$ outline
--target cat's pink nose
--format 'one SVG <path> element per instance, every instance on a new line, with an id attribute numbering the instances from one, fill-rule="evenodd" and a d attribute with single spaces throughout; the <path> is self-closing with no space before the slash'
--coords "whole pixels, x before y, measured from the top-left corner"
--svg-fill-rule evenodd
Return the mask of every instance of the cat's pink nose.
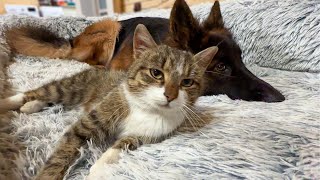
<path id="1" fill-rule="evenodd" d="M 167 99 L 168 103 L 169 103 L 178 97 L 176 96 L 178 95 L 173 94 L 170 94 L 165 92 L 164 95 Z"/>
<path id="2" fill-rule="evenodd" d="M 164 95 L 167 99 L 168 103 L 169 103 L 178 97 L 179 92 L 179 88 L 176 84 L 172 83 L 169 83 L 165 85 L 165 88 Z"/>

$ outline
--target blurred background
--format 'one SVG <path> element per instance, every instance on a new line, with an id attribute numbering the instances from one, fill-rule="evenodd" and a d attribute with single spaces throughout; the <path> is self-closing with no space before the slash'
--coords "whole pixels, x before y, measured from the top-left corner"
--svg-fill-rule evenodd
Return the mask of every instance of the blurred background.
<path id="1" fill-rule="evenodd" d="M 109 15 L 133 12 L 141 11 L 156 8 L 171 8 L 175 0 L 0 0 L 0 15 L 7 14 L 28 15 L 37 17 L 76 16 L 98 16 Z M 205 2 L 214 2 L 214 0 L 186 0 L 189 5 L 199 4 Z"/>

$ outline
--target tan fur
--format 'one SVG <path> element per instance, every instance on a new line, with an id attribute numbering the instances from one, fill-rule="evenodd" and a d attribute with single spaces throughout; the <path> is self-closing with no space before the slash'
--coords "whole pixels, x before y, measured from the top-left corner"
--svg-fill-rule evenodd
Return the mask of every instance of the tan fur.
<path id="1" fill-rule="evenodd" d="M 29 32 L 32 31 L 29 27 L 21 27 L 17 28 L 14 28 L 6 32 L 6 35 L 7 41 L 13 52 L 22 54 L 30 56 L 41 56 L 51 58 L 67 58 L 71 51 L 71 46 L 67 41 L 62 44 L 59 46 L 53 46 L 51 43 L 41 42 L 38 41 L 29 37 Z"/>
<path id="2" fill-rule="evenodd" d="M 111 152 L 107 151 L 102 162 L 106 161 L 111 163 L 118 160 L 120 150 L 135 149 L 141 144 L 150 143 L 156 143 L 171 135 L 183 122 L 188 120 L 194 124 L 190 127 L 196 128 L 202 126 L 208 122 L 194 118 L 194 112 L 192 106 L 200 95 L 203 84 L 203 75 L 212 58 L 217 51 L 216 47 L 207 49 L 199 53 L 195 56 L 188 52 L 182 51 L 163 45 L 157 46 L 145 26 L 138 24 L 134 37 L 134 46 L 135 60 L 127 73 L 119 71 L 107 71 L 103 69 L 90 69 L 68 78 L 53 82 L 31 91 L 7 99 L 1 102 L 11 103 L 9 102 L 15 100 L 14 105 L 22 111 L 34 112 L 40 109 L 44 104 L 53 103 L 61 103 L 66 107 L 72 107 L 81 105 L 85 107 L 87 111 L 82 118 L 69 128 L 61 139 L 57 148 L 37 175 L 36 180 L 51 179 L 62 179 L 67 169 L 79 155 L 78 149 L 82 146 L 86 144 L 86 140 L 92 139 L 95 142 L 116 138 L 116 140 L 111 148 Z M 178 114 L 181 114 L 181 121 L 176 120 L 179 124 L 168 131 L 163 130 L 155 135 L 122 135 L 124 133 L 123 126 L 130 121 L 136 122 L 129 118 L 134 110 L 133 104 L 137 102 L 144 106 L 148 104 L 150 100 L 141 98 L 148 88 L 163 87 L 168 87 L 173 86 L 181 91 L 185 94 L 184 101 L 187 104 L 181 104 L 184 110 L 179 108 L 175 109 L 169 106 L 170 100 L 165 98 L 161 92 L 160 94 L 168 103 L 166 107 Z M 156 79 L 151 72 L 154 68 L 164 73 L 163 79 Z M 186 87 L 180 83 L 186 78 L 195 80 L 194 86 Z M 158 106 L 152 105 L 147 111 L 163 114 Z M 133 100 L 128 97 L 128 96 L 139 98 Z M 0 108 L 6 106 L 0 102 Z M 135 127 L 128 126 L 136 132 Z"/>
<path id="3" fill-rule="evenodd" d="M 77 60 L 85 62 L 92 65 L 109 65 L 109 62 L 113 56 L 116 40 L 121 27 L 119 23 L 115 21 L 111 20 L 104 20 L 93 24 L 87 27 L 84 32 L 77 36 L 73 41 L 73 48 L 69 58 L 77 59 Z"/>
<path id="4" fill-rule="evenodd" d="M 23 162 L 18 160 L 23 153 L 24 147 L 19 141 L 16 136 L 12 133 L 13 127 L 11 124 L 11 119 L 15 117 L 11 111 L 6 113 L 0 114 L 0 179 L 7 180 L 18 180 L 23 179 L 20 168 L 23 166 Z M 7 70 L 7 66 L 11 63 L 12 59 L 10 57 L 10 51 L 4 45 L 0 44 L 0 98 L 4 98 L 12 95 L 12 90 L 11 85 L 8 81 Z"/>
<path id="5" fill-rule="evenodd" d="M 81 34 L 74 38 L 72 44 L 67 40 L 58 37 L 54 34 L 45 29 L 30 27 L 18 27 L 10 29 L 6 32 L 6 39 L 13 52 L 31 56 L 37 56 L 53 58 L 69 59 L 73 59 L 93 65 L 100 65 L 104 66 L 108 65 L 113 55 L 117 37 L 121 27 L 117 21 L 107 19 L 92 24 L 86 28 Z"/>
<path id="6" fill-rule="evenodd" d="M 11 99 L 1 99 L 0 102 L 0 114 L 5 113 L 9 110 L 14 110 L 21 107 L 23 104 L 23 102 L 19 103 L 13 102 L 9 100 Z"/>
<path id="7" fill-rule="evenodd" d="M 133 60 L 133 51 L 132 42 L 128 40 L 124 41 L 121 46 L 119 51 L 116 56 L 115 56 L 107 67 L 111 69 L 118 70 L 122 70 L 127 71 L 131 64 L 132 64 Z"/>
<path id="8" fill-rule="evenodd" d="M 4 98 L 6 96 L 10 95 L 11 91 L 11 86 L 9 82 L 7 80 L 7 72 L 6 68 L 12 63 L 11 54 L 11 53 L 8 49 L 8 47 L 4 46 L 5 45 L 0 44 L 0 98 Z"/>

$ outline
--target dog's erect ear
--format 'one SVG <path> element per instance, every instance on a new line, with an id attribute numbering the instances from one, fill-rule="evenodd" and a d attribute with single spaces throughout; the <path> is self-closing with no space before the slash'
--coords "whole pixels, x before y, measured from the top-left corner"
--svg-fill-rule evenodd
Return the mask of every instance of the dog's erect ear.
<path id="1" fill-rule="evenodd" d="M 171 37 L 175 42 L 179 44 L 182 49 L 186 49 L 189 47 L 189 43 L 191 42 L 194 35 L 200 29 L 198 21 L 194 18 L 192 13 L 185 0 L 176 0 L 171 11 L 170 18 L 170 33 Z"/>
<path id="2" fill-rule="evenodd" d="M 138 24 L 135 30 L 133 40 L 133 47 L 134 57 L 137 58 L 146 50 L 152 48 L 156 48 L 157 46 L 157 45 L 149 32 L 146 27 L 142 24 Z"/>
<path id="3" fill-rule="evenodd" d="M 215 28 L 224 28 L 224 26 L 223 19 L 221 14 L 219 1 L 215 1 L 214 5 L 212 6 L 211 11 L 207 19 L 204 21 L 203 26 L 206 30 L 211 30 Z"/>

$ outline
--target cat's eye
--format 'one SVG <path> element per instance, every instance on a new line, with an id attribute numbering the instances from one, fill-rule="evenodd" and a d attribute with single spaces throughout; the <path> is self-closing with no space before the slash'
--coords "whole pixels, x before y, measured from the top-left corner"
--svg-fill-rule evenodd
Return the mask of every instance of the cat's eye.
<path id="1" fill-rule="evenodd" d="M 226 65 L 223 63 L 218 63 L 214 68 L 215 71 L 223 72 L 224 71 L 227 69 Z"/>
<path id="2" fill-rule="evenodd" d="M 156 69 L 150 69 L 150 73 L 152 76 L 153 77 L 158 80 L 162 80 L 164 76 L 162 72 L 160 70 Z"/>
<path id="3" fill-rule="evenodd" d="M 185 87 L 190 87 L 194 84 L 194 80 L 190 79 L 184 79 L 181 81 L 181 85 Z"/>

